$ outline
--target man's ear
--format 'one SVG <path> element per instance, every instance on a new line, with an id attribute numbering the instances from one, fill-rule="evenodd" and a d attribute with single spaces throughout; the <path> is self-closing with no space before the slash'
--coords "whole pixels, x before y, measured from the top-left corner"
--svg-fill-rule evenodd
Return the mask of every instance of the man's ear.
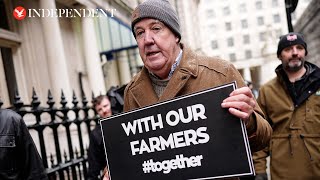
<path id="1" fill-rule="evenodd" d="M 282 58 L 281 53 L 278 57 L 279 60 L 282 61 Z"/>
<path id="2" fill-rule="evenodd" d="M 176 43 L 179 43 L 180 41 L 179 37 L 177 36 L 175 36 L 175 39 Z"/>

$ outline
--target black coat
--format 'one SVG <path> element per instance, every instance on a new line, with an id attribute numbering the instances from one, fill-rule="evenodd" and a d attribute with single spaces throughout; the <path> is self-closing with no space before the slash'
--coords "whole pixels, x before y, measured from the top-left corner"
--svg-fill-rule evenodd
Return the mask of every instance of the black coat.
<path id="1" fill-rule="evenodd" d="M 107 163 L 105 153 L 102 136 L 101 129 L 100 125 L 98 123 L 97 125 L 91 133 L 89 141 L 90 140 L 88 152 L 88 161 L 89 165 L 88 174 L 87 176 L 88 180 L 94 180 L 101 179 L 100 174 L 101 176 L 101 171 L 106 167 Z"/>
<path id="2" fill-rule="evenodd" d="M 33 179 L 35 180 L 48 179 L 40 156 L 25 124 L 20 115 L 11 110 L 5 109 L 1 109 L 0 112 L 0 179 L 15 180 L 21 179 L 25 180 L 29 180 Z"/>

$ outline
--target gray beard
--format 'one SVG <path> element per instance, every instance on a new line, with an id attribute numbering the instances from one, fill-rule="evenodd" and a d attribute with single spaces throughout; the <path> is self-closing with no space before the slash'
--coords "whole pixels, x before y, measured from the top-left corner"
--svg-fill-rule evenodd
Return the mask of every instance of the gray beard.
<path id="1" fill-rule="evenodd" d="M 290 64 L 289 66 L 290 62 L 287 64 L 283 64 L 284 69 L 289 72 L 296 72 L 303 68 L 304 66 L 304 62 L 306 61 L 302 60 L 300 62 L 302 63 L 299 65 L 290 66 Z"/>

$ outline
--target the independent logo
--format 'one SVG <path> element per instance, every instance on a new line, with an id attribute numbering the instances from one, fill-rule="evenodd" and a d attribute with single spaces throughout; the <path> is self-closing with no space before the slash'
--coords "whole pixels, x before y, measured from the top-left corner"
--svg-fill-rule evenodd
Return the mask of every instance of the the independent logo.
<path id="1" fill-rule="evenodd" d="M 14 18 L 18 20 L 22 20 L 26 17 L 26 13 L 27 13 L 25 8 L 21 6 L 16 7 L 13 11 L 13 14 Z"/>

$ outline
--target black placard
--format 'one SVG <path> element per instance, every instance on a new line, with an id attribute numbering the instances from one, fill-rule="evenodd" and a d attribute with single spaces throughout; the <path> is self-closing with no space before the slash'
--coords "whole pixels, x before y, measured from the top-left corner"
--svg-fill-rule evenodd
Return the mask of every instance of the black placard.
<path id="1" fill-rule="evenodd" d="M 129 179 L 150 180 L 204 179 L 210 179 L 230 177 L 254 174 L 251 155 L 245 127 L 242 121 L 229 113 L 227 109 L 221 108 L 221 103 L 236 87 L 236 83 L 230 83 L 225 85 L 170 100 L 110 117 L 101 121 L 101 126 L 111 180 L 125 180 Z"/>

